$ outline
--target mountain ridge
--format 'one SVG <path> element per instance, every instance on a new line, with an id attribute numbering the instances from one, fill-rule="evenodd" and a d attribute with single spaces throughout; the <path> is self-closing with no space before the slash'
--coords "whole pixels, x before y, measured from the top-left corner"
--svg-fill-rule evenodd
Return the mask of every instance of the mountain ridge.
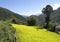
<path id="1" fill-rule="evenodd" d="M 8 10 L 7 8 L 0 7 L 0 20 L 4 20 L 13 19 L 17 19 L 22 21 L 26 21 L 24 17 L 23 16 L 11 11 L 12 10 Z"/>

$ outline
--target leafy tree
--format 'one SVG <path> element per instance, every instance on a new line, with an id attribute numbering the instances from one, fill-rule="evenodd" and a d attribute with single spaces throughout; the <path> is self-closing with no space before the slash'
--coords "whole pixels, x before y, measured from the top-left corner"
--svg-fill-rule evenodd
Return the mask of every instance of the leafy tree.
<path id="1" fill-rule="evenodd" d="M 14 20 L 13 18 L 12 23 L 18 24 L 17 23 L 15 19 Z"/>
<path id="2" fill-rule="evenodd" d="M 27 25 L 32 26 L 36 26 L 37 24 L 37 19 L 35 15 L 30 15 L 32 16 L 28 17 L 27 21 Z"/>
<path id="3" fill-rule="evenodd" d="M 45 20 L 46 24 L 45 28 L 49 28 L 49 27 L 50 15 L 53 11 L 53 8 L 49 5 L 47 5 L 44 9 L 43 7 L 42 13 L 44 13 L 46 15 Z"/>

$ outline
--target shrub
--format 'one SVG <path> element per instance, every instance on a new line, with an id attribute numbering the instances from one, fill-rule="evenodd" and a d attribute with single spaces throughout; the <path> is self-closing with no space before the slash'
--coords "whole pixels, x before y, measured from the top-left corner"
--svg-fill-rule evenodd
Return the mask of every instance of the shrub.
<path id="1" fill-rule="evenodd" d="M 56 28 L 56 27 L 58 24 L 54 22 L 50 22 L 49 25 L 48 31 L 49 30 L 55 32 Z"/>
<path id="2" fill-rule="evenodd" d="M 30 26 L 35 26 L 39 24 L 37 24 L 37 20 L 36 16 L 32 15 L 29 17 L 28 17 L 27 21 L 27 25 Z"/>
<path id="3" fill-rule="evenodd" d="M 16 30 L 11 26 L 10 21 L 4 21 L 6 22 L 1 22 L 0 25 L 0 42 L 11 42 L 15 41 L 16 36 L 15 38 L 15 32 Z"/>

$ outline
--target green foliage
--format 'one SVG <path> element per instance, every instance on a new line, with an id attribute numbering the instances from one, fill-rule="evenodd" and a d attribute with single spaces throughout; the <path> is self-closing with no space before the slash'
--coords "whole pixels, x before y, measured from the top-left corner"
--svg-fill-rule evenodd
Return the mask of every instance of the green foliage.
<path id="1" fill-rule="evenodd" d="M 60 33 L 57 31 L 60 31 L 60 27 L 58 23 L 54 22 L 51 22 L 50 21 L 49 26 L 48 30 L 56 33 Z"/>
<path id="2" fill-rule="evenodd" d="M 5 21 L 1 22 L 0 20 L 0 42 L 16 42 L 16 40 L 14 39 L 16 39 L 15 35 L 15 31 L 16 31 L 11 25 L 10 20 L 7 21 L 3 22 Z"/>
<path id="3" fill-rule="evenodd" d="M 38 22 L 36 16 L 32 15 L 29 17 L 28 16 L 27 25 L 32 26 L 37 26 L 38 24 L 37 25 Z"/>
<path id="4" fill-rule="evenodd" d="M 50 20 L 59 24 L 60 24 L 60 10 L 53 10 L 53 13 L 51 13 L 50 18 Z M 43 24 L 45 23 L 45 16 L 46 15 L 42 14 L 38 16 L 38 20 Z"/>
<path id="5" fill-rule="evenodd" d="M 49 27 L 53 27 L 58 25 L 58 23 L 54 22 L 50 22 L 49 25 Z"/>
<path id="6" fill-rule="evenodd" d="M 0 7 L 0 20 L 4 20 L 3 21 L 11 19 L 18 19 L 16 20 L 20 21 L 26 22 L 26 19 L 20 15 L 9 10 L 5 8 Z"/>
<path id="7" fill-rule="evenodd" d="M 27 25 L 27 23 L 18 19 L 13 19 L 10 21 L 14 24 L 20 24 Z"/>
<path id="8" fill-rule="evenodd" d="M 43 7 L 42 13 L 46 14 L 45 20 L 46 24 L 45 28 L 49 28 L 49 27 L 50 15 L 53 11 L 53 8 L 49 5 L 47 5 L 44 9 Z"/>

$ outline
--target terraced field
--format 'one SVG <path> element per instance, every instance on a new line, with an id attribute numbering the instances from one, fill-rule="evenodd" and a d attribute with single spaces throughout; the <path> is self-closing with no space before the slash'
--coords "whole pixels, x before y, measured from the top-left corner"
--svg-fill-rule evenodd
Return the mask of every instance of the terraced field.
<path id="1" fill-rule="evenodd" d="M 17 42 L 60 42 L 60 35 L 57 34 L 46 30 L 47 29 L 35 29 L 38 27 L 34 26 L 28 26 L 24 25 L 12 24 L 12 25 L 16 30 Z"/>

